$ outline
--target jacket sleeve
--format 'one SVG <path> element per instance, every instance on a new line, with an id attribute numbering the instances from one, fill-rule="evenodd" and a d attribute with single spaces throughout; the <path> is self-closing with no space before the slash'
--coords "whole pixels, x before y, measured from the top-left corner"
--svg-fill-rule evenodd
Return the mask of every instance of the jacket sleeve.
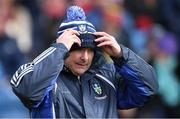
<path id="1" fill-rule="evenodd" d="M 145 102 L 147 102 L 151 96 L 157 92 L 158 88 L 158 83 L 156 77 L 156 75 L 154 69 L 141 58 L 129 49 L 123 46 L 121 46 L 122 51 L 123 53 L 123 57 L 118 59 L 114 58 L 112 58 L 114 62 L 116 71 L 120 76 L 122 76 L 121 84 L 119 85 L 118 86 L 117 95 L 118 101 L 117 106 L 118 104 L 118 109 L 126 109 L 138 107 L 143 106 Z"/>
<path id="2" fill-rule="evenodd" d="M 42 53 L 31 62 L 23 65 L 19 67 L 20 68 L 16 71 L 11 80 L 11 83 L 14 93 L 19 97 L 26 107 L 38 107 L 38 106 L 42 101 L 45 96 L 53 89 L 54 85 L 59 74 L 63 67 L 64 63 L 64 58 L 65 58 L 68 51 L 64 45 L 62 44 L 53 44 L 53 45 Z"/>

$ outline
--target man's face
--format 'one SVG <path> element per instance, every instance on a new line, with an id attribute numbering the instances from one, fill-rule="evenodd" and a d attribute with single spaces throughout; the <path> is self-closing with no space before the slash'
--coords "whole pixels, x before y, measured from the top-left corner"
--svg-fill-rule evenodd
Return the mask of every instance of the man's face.
<path id="1" fill-rule="evenodd" d="M 83 74 L 90 68 L 94 55 L 94 51 L 92 49 L 88 48 L 82 48 L 77 50 L 71 51 L 69 56 L 65 61 L 65 66 L 69 69 L 70 69 L 73 74 L 77 76 L 79 76 Z"/>

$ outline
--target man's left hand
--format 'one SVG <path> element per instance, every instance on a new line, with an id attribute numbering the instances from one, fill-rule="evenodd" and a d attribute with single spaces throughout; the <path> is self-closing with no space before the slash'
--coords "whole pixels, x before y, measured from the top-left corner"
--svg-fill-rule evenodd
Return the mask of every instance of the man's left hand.
<path id="1" fill-rule="evenodd" d="M 115 38 L 112 36 L 104 32 L 95 32 L 94 35 L 99 36 L 95 41 L 96 43 L 97 41 L 97 47 L 101 47 L 105 52 L 111 56 L 116 57 L 117 57 L 117 58 L 122 56 L 122 52 L 120 46 L 117 42 Z"/>

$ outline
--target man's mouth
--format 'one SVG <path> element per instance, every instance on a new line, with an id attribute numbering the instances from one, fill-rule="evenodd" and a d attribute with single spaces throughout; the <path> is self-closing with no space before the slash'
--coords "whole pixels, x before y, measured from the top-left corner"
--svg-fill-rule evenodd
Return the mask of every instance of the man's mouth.
<path id="1" fill-rule="evenodd" d="M 87 66 L 89 64 L 85 63 L 76 63 L 77 65 L 82 66 Z"/>

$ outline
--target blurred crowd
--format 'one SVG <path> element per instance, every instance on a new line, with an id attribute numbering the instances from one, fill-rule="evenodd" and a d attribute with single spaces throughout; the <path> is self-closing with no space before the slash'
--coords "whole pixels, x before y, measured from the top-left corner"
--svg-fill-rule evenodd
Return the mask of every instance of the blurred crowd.
<path id="1" fill-rule="evenodd" d="M 86 13 L 88 21 L 94 24 L 98 32 L 99 31 L 103 31 L 107 32 L 115 37 L 119 43 L 123 44 L 131 49 L 154 67 L 158 77 L 159 87 L 159 92 L 142 108 L 126 110 L 119 110 L 120 117 L 152 118 L 155 117 L 157 118 L 180 117 L 180 85 L 179 56 L 180 28 L 180 0 L 92 0 L 94 1 L 88 0 L 0 0 L 0 79 L 0 118 L 5 117 L 29 117 L 29 113 L 16 96 L 12 92 L 9 82 L 13 74 L 21 64 L 30 61 L 43 51 L 49 47 L 56 38 L 56 33 L 60 24 L 65 17 L 67 7 L 71 5 L 77 5 L 83 7 Z"/>

